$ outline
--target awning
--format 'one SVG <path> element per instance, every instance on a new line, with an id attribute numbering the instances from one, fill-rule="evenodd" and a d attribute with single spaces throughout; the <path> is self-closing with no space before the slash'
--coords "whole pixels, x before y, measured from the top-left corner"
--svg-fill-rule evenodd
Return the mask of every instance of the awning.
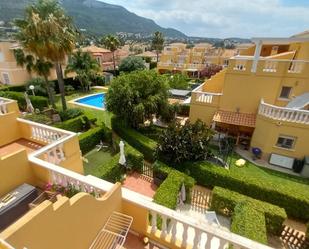
<path id="1" fill-rule="evenodd" d="M 213 119 L 213 121 L 223 123 L 241 126 L 251 127 L 255 127 L 256 121 L 256 115 L 254 114 L 250 114 L 234 112 L 224 111 L 217 111 L 214 116 Z"/>

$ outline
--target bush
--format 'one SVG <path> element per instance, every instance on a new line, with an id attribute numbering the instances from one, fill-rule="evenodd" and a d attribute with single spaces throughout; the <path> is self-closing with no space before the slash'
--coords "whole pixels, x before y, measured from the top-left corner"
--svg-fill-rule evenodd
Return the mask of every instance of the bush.
<path id="1" fill-rule="evenodd" d="M 84 154 L 92 150 L 96 145 L 100 143 L 101 140 L 104 141 L 110 142 L 111 140 L 111 132 L 107 127 L 103 126 L 102 127 L 98 127 L 91 129 L 86 132 L 82 133 L 79 137 L 79 140 L 80 148 L 82 152 L 82 154 Z"/>
<path id="2" fill-rule="evenodd" d="M 267 245 L 267 237 L 265 221 L 265 217 L 263 213 L 251 207 L 250 203 L 243 202 L 238 204 L 237 204 L 234 210 L 234 213 L 232 218 L 231 231 L 235 233 L 250 239 Z"/>
<path id="3" fill-rule="evenodd" d="M 111 120 L 112 129 L 121 137 L 131 145 L 143 154 L 146 160 L 155 161 L 155 152 L 157 144 L 155 141 L 143 135 L 131 128 L 125 125 L 123 121 L 116 117 L 113 117 Z"/>
<path id="4" fill-rule="evenodd" d="M 112 182 L 122 181 L 122 177 L 125 172 L 125 167 L 119 164 L 120 155 L 118 152 L 112 159 L 108 164 L 105 164 L 100 167 L 100 173 L 99 171 L 100 178 Z M 144 159 L 143 160 L 143 155 L 137 151 L 129 145 L 125 144 L 125 151 L 127 163 L 132 169 L 136 170 L 140 170 L 142 167 Z"/>
<path id="5" fill-rule="evenodd" d="M 68 109 L 64 111 L 60 111 L 59 114 L 61 118 L 62 121 L 64 121 L 75 118 L 83 114 L 84 113 L 82 109 L 76 108 L 70 108 L 72 109 Z"/>
<path id="6" fill-rule="evenodd" d="M 178 166 L 183 171 L 190 171 L 190 175 L 201 185 L 209 187 L 218 186 L 232 190 L 251 197 L 257 199 L 274 204 L 283 208 L 289 216 L 307 221 L 309 218 L 309 195 L 303 192 L 307 187 L 300 184 L 294 181 L 288 181 L 282 178 L 273 181 L 274 177 L 268 178 L 258 177 L 251 172 L 247 172 L 246 174 L 238 168 L 237 171 L 228 170 L 208 162 L 188 162 Z"/>
<path id="7" fill-rule="evenodd" d="M 165 180 L 156 191 L 156 192 L 153 198 L 155 203 L 159 204 L 168 208 L 175 210 L 177 206 L 177 201 L 179 192 L 183 183 L 184 183 L 184 179 L 183 175 L 176 172 L 177 171 L 172 171 Z"/>
<path id="8" fill-rule="evenodd" d="M 46 124 L 51 124 L 52 122 L 51 118 L 46 115 L 42 114 L 30 114 L 28 115 L 27 115 L 23 117 L 24 119 L 39 123 Z"/>
<path id="9" fill-rule="evenodd" d="M 26 91 L 26 87 L 25 85 L 15 86 L 9 86 L 5 85 L 1 87 L 0 86 L 0 91 L 5 91 L 20 92 L 24 92 Z"/>
<path id="10" fill-rule="evenodd" d="M 91 123 L 87 116 L 83 115 L 57 124 L 56 123 L 55 127 L 66 130 L 74 132 L 78 132 L 87 131 L 90 127 L 90 123 Z"/>
<path id="11" fill-rule="evenodd" d="M 213 191 L 212 201 L 211 204 L 211 208 L 217 212 L 230 216 L 235 212 L 235 208 L 239 203 L 246 202 L 250 202 L 250 206 L 255 209 L 263 213 L 264 213 L 266 221 L 266 227 L 268 232 L 279 236 L 282 230 L 282 225 L 284 221 L 287 217 L 286 213 L 284 209 L 266 202 L 260 201 L 227 189 L 224 189 L 219 187 L 215 187 Z"/>
<path id="12" fill-rule="evenodd" d="M 20 92 L 6 91 L 0 91 L 0 97 L 3 97 L 16 100 L 21 111 L 22 110 L 26 110 L 27 106 L 25 98 L 24 93 Z M 44 97 L 40 96 L 33 96 L 29 95 L 29 97 L 34 108 L 37 109 L 43 110 L 46 107 L 48 107 L 48 99 Z"/>
<path id="13" fill-rule="evenodd" d="M 179 106 L 179 110 L 178 108 L 177 114 L 183 116 L 189 116 L 190 110 L 190 105 L 182 104 L 180 105 Z"/>
<path id="14" fill-rule="evenodd" d="M 144 70 L 145 68 L 145 64 L 142 58 L 140 57 L 130 56 L 128 57 L 127 57 L 120 62 L 119 69 L 120 72 L 125 72 L 127 73 L 138 70 Z"/>
<path id="15" fill-rule="evenodd" d="M 160 185 L 160 189 L 161 187 L 161 186 L 171 174 L 174 176 L 176 175 L 175 180 L 182 178 L 182 183 L 184 183 L 186 191 L 186 202 L 190 202 L 191 198 L 191 190 L 192 188 L 195 184 L 195 180 L 191 177 L 187 175 L 168 166 L 162 162 L 158 161 L 156 161 L 153 165 L 154 178 L 157 178 L 164 182 Z M 167 204 L 173 203 L 170 199 Z M 162 198 L 158 196 L 159 200 Z M 180 192 L 178 191 L 177 195 Z M 172 199 L 175 197 L 171 197 Z M 161 204 L 165 206 L 167 205 Z"/>

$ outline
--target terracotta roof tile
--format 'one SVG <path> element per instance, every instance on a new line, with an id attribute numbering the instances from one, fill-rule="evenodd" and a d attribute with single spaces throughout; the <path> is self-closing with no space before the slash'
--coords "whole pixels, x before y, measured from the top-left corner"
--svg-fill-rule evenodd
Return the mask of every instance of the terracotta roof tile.
<path id="1" fill-rule="evenodd" d="M 254 114 L 239 113 L 235 112 L 223 111 L 217 111 L 214 116 L 213 119 L 213 121 L 223 123 L 231 124 L 235 125 L 251 127 L 255 127 L 256 119 L 256 115 Z"/>

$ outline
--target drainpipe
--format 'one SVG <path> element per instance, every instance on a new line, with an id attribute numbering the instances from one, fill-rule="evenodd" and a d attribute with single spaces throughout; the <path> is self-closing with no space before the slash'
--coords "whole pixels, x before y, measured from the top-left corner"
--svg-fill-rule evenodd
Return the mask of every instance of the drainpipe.
<path id="1" fill-rule="evenodd" d="M 257 69 L 258 61 L 259 60 L 262 47 L 262 40 L 259 40 L 255 42 L 255 46 L 256 45 L 254 57 L 251 70 L 252 73 L 255 73 Z"/>

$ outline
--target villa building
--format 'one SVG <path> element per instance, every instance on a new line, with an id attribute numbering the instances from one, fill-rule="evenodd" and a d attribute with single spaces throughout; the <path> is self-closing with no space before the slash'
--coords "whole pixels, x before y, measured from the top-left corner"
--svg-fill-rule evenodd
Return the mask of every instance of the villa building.
<path id="1" fill-rule="evenodd" d="M 119 183 L 114 184 L 89 175 L 83 175 L 83 166 L 77 134 L 19 118 L 19 112 L 16 101 L 0 98 L 0 194 L 2 202 L 0 202 L 0 249 L 55 249 L 120 248 L 115 246 L 125 242 L 124 248 L 131 249 L 145 248 L 138 244 L 145 236 L 162 248 L 225 248 L 230 244 L 233 248 L 256 249 L 271 249 L 266 246 L 232 233 L 216 225 L 203 221 L 199 221 L 154 203 L 149 198 L 137 193 L 121 187 Z M 81 191 L 70 198 L 60 195 L 50 199 L 42 200 L 32 203 L 29 211 L 27 202 L 33 193 L 33 188 L 39 191 L 44 191 L 47 185 L 56 184 L 60 186 L 71 186 Z M 130 229 L 129 234 L 120 232 L 118 228 L 124 224 L 128 224 L 123 231 Z M 20 196 L 26 188 L 31 188 L 32 192 L 27 195 Z M 113 224 L 110 228 L 104 224 Z M 156 218 L 161 218 L 158 224 Z"/>
<path id="2" fill-rule="evenodd" d="M 309 31 L 287 38 L 252 38 L 253 44 L 245 49 L 238 50 L 240 54 L 229 59 L 228 67 L 216 74 L 192 92 L 190 115 L 192 121 L 200 119 L 217 130 L 236 137 L 238 143 L 248 149 L 253 147 L 261 149 L 263 158 L 276 165 L 291 168 L 294 159 L 302 159 L 309 154 Z"/>
<path id="3" fill-rule="evenodd" d="M 157 67 L 159 72 L 163 73 L 166 72 L 179 72 L 186 73 L 190 76 L 199 77 L 200 71 L 205 68 L 207 64 L 214 64 L 224 66 L 226 65 L 228 59 L 236 53 L 236 50 L 229 49 L 213 48 L 210 44 L 206 43 L 197 44 L 192 48 L 187 48 L 187 45 L 183 43 L 172 43 L 164 48 L 160 57 L 160 61 Z"/>

